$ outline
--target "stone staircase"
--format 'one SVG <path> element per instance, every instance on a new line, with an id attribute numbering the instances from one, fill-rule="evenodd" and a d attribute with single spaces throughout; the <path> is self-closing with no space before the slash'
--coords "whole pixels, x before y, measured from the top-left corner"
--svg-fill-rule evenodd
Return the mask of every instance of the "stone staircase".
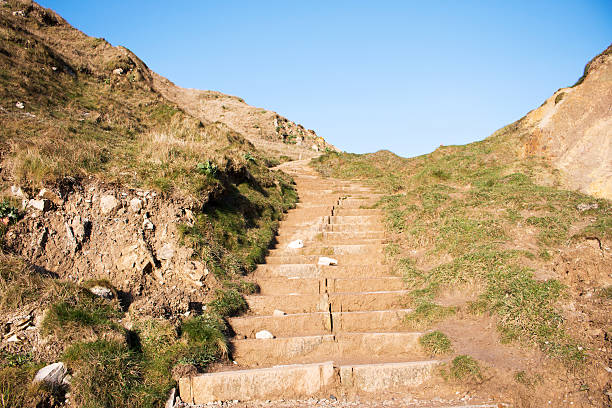
<path id="1" fill-rule="evenodd" d="M 378 201 L 379 196 L 363 186 L 348 182 L 322 180 L 305 166 L 290 162 L 283 170 L 294 174 L 300 198 L 297 208 L 290 211 L 280 228 L 276 248 L 271 250 L 265 264 L 258 266 L 253 276 L 261 289 L 259 295 L 247 296 L 250 314 L 230 319 L 229 323 L 235 334 L 231 347 L 236 365 L 221 371 L 181 379 L 178 384 L 183 401 L 198 404 L 228 400 L 265 400 L 329 395 L 370 394 L 393 392 L 408 392 L 426 382 L 434 375 L 438 361 L 428 360 L 417 342 L 421 334 L 409 331 L 402 322 L 410 310 L 406 308 L 406 291 L 401 278 L 390 275 L 383 254 L 385 236 L 380 210 L 367 208 Z M 337 265 L 317 265 L 320 255 L 336 259 Z M 297 239 L 304 240 L 303 249 L 289 249 L 287 245 Z M 263 330 L 270 332 L 275 338 L 256 338 L 256 334 Z"/>

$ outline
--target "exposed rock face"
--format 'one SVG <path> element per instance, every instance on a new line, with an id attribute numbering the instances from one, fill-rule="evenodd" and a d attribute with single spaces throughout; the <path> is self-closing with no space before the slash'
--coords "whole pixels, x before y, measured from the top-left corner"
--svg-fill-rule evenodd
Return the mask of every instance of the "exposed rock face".
<path id="1" fill-rule="evenodd" d="M 76 185 L 75 190 L 56 205 L 45 199 L 29 201 L 35 202 L 25 209 L 27 214 L 22 221 L 7 233 L 5 240 L 15 253 L 19 254 L 44 270 L 52 271 L 61 278 L 81 282 L 91 279 L 109 280 L 122 293 L 130 295 L 131 309 L 134 313 L 162 317 L 169 314 L 184 313 L 189 309 L 189 302 L 204 302 L 214 278 L 203 263 L 192 260 L 193 249 L 180 244 L 179 224 L 190 225 L 193 221 L 188 203 L 159 198 L 153 192 L 136 190 L 113 190 L 109 187 L 94 184 L 85 186 Z M 113 297 L 113 293 L 104 287 L 93 287 L 89 290 L 101 297 Z M 49 190 L 49 194 L 60 195 Z"/>
<path id="2" fill-rule="evenodd" d="M 586 67 L 585 74 L 574 87 L 558 89 L 541 107 L 530 112 L 523 120 L 529 134 L 523 146 L 525 154 L 530 155 L 535 154 L 544 156 L 550 159 L 553 165 L 561 171 L 564 184 L 568 187 L 599 197 L 612 199 L 612 45 L 594 59 Z"/>

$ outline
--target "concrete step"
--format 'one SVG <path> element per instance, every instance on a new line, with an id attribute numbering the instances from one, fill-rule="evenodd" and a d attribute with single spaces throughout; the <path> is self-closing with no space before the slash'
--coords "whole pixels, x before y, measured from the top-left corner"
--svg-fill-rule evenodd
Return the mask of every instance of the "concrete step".
<path id="1" fill-rule="evenodd" d="M 381 221 L 377 223 L 370 224 L 364 223 L 347 223 L 343 224 L 333 223 L 332 224 L 326 223 L 320 226 L 320 231 L 327 232 L 365 232 L 384 231 L 384 225 Z"/>
<path id="2" fill-rule="evenodd" d="M 280 249 L 287 248 L 288 244 L 298 239 L 303 241 L 305 247 L 311 247 L 314 245 L 324 246 L 335 245 L 383 245 L 388 241 L 383 238 L 356 238 L 330 237 L 326 237 L 321 233 L 316 234 L 315 236 L 309 237 L 296 233 L 297 234 L 276 237 L 275 249 Z"/>
<path id="3" fill-rule="evenodd" d="M 384 264 L 368 265 L 354 265 L 322 266 L 314 264 L 303 264 L 264 264 L 258 265 L 253 275 L 257 279 L 268 277 L 315 278 L 342 278 L 365 277 L 371 277 L 390 276 L 391 272 L 390 267 Z"/>
<path id="4" fill-rule="evenodd" d="M 337 260 L 338 266 L 355 265 L 380 265 L 384 263 L 385 259 L 382 253 L 377 254 L 365 254 L 361 256 L 349 255 L 333 255 L 333 259 Z M 286 264 L 311 264 L 315 265 L 318 263 L 320 256 L 318 255 L 284 255 L 280 256 L 266 256 L 266 263 L 271 265 Z M 320 255 L 322 256 L 328 256 L 326 255 Z"/>
<path id="5" fill-rule="evenodd" d="M 191 377 L 184 377 L 179 380 L 179 391 L 182 401 L 193 404 L 205 404 L 216 401 L 236 400 L 245 401 L 257 399 L 265 400 L 270 399 L 291 398 L 312 396 L 331 389 L 337 384 L 337 373 L 331 361 L 326 363 L 302 364 L 245 370 L 228 371 L 203 374 Z"/>
<path id="6" fill-rule="evenodd" d="M 301 227 L 315 225 L 325 224 L 329 224 L 330 222 L 329 220 L 330 216 L 322 216 L 314 217 L 306 216 L 304 217 L 298 217 L 291 219 L 287 219 L 282 221 L 282 227 L 286 228 L 289 227 Z"/>
<path id="7" fill-rule="evenodd" d="M 389 310 L 346 312 L 337 312 L 331 313 L 327 312 L 305 313 L 288 314 L 284 316 L 274 316 L 270 315 L 260 316 L 245 316 L 230 318 L 229 323 L 237 337 L 255 338 L 255 334 L 262 330 L 267 330 L 277 337 L 303 336 L 347 332 L 378 332 L 405 331 L 409 328 L 403 323 L 407 315 L 413 311 L 409 309 L 395 309 Z"/>
<path id="8" fill-rule="evenodd" d="M 342 390 L 364 393 L 403 391 L 409 391 L 428 381 L 434 374 L 439 362 L 434 360 L 424 361 L 372 364 L 350 364 L 335 366 L 332 362 L 286 365 L 263 368 L 216 372 L 181 378 L 179 382 L 179 391 L 182 399 L 186 402 L 194 404 L 206 404 L 210 402 L 236 399 L 240 401 L 295 398 L 326 394 L 333 390 Z"/>
<path id="9" fill-rule="evenodd" d="M 383 218 L 382 215 L 348 215 L 344 216 L 333 216 L 329 217 L 329 224 L 348 224 L 371 225 L 377 225 L 381 223 Z"/>
<path id="10" fill-rule="evenodd" d="M 322 232 L 323 240 L 333 240 L 337 239 L 339 240 L 344 239 L 348 240 L 353 239 L 382 239 L 386 238 L 386 234 L 384 230 L 379 230 L 377 231 L 363 231 L 341 232 Z"/>
<path id="11" fill-rule="evenodd" d="M 418 340 L 422 333 L 408 332 L 388 332 L 384 333 L 350 333 L 328 334 L 310 336 L 288 337 L 269 339 L 245 339 L 231 341 L 232 359 L 242 366 L 249 367 L 287 363 L 311 363 L 324 360 L 333 357 L 335 362 L 351 360 L 352 361 L 370 361 L 374 359 L 379 362 L 386 359 L 400 360 L 417 359 L 424 357 Z"/>
<path id="12" fill-rule="evenodd" d="M 338 206 L 338 200 L 333 199 L 323 202 L 309 202 L 311 203 L 298 202 L 296 205 L 296 210 L 306 209 L 325 208 L 330 208 L 330 209 L 336 206 Z M 294 210 L 290 210 L 289 212 L 290 212 Z"/>
<path id="13" fill-rule="evenodd" d="M 245 297 L 250 311 L 257 315 L 271 315 L 276 309 L 291 314 L 330 311 L 334 312 L 396 309 L 407 306 L 407 297 L 411 291 L 403 290 L 395 291 L 355 292 L 346 292 L 315 294 L 299 294 L 295 293 L 279 295 L 251 295 Z"/>
<path id="14" fill-rule="evenodd" d="M 336 216 L 379 216 L 383 215 L 382 210 L 378 209 L 373 209 L 351 208 L 346 208 L 343 206 L 336 206 L 333 210 L 333 215 Z"/>
<path id="15" fill-rule="evenodd" d="M 343 255 L 356 255 L 360 256 L 367 255 L 374 255 L 383 253 L 384 246 L 379 244 L 354 244 L 342 245 L 327 243 L 310 243 L 302 248 L 296 249 L 286 248 L 288 247 L 270 250 L 268 256 L 272 257 L 283 256 L 310 255 L 328 256 Z"/>
<path id="16" fill-rule="evenodd" d="M 334 206 L 315 206 L 307 208 L 298 208 L 290 210 L 287 212 L 283 220 L 288 221 L 294 220 L 300 218 L 308 218 L 321 217 L 331 215 L 333 210 L 334 210 Z"/>
<path id="17" fill-rule="evenodd" d="M 317 294 L 341 292 L 366 292 L 404 290 L 405 286 L 403 278 L 399 277 L 352 278 L 297 278 L 275 277 L 257 279 L 261 295 L 280 295 L 293 293 L 308 294 Z"/>
<path id="18" fill-rule="evenodd" d="M 344 365 L 339 367 L 340 375 L 340 383 L 342 388 L 352 390 L 358 392 L 368 393 L 400 391 L 406 391 L 414 387 L 418 387 L 433 376 L 440 362 L 435 360 L 423 361 L 371 364 Z"/>

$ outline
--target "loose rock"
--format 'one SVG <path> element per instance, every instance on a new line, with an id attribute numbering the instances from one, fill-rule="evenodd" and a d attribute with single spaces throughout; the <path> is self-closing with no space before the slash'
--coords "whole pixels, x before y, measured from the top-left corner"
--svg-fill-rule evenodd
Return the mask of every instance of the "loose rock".
<path id="1" fill-rule="evenodd" d="M 327 257 L 319 257 L 318 264 L 319 265 L 325 265 L 323 266 L 332 265 L 337 265 L 338 263 L 339 262 L 335 259 Z"/>
<path id="2" fill-rule="evenodd" d="M 288 248 L 295 249 L 303 248 L 304 246 L 304 245 L 303 241 L 298 239 L 298 240 L 293 241 L 288 244 Z"/>
<path id="3" fill-rule="evenodd" d="M 170 244 L 166 244 L 158 251 L 157 255 L 159 259 L 163 260 L 167 260 L 171 259 L 174 255 L 174 249 L 172 245 Z"/>
<path id="4" fill-rule="evenodd" d="M 120 203 L 114 196 L 110 195 L 105 195 L 100 198 L 100 208 L 102 213 L 106 215 L 110 213 L 119 207 Z"/>
<path id="5" fill-rule="evenodd" d="M 97 296 L 107 299 L 111 299 L 115 296 L 114 295 L 111 289 L 102 286 L 96 285 L 89 289 L 91 293 Z"/>
<path id="6" fill-rule="evenodd" d="M 51 208 L 51 204 L 49 200 L 43 199 L 36 200 L 34 199 L 30 199 L 28 203 L 28 207 L 36 209 L 36 210 L 44 212 L 49 210 Z"/>
<path id="7" fill-rule="evenodd" d="M 143 202 L 142 200 L 137 198 L 133 198 L 130 202 L 129 204 L 132 211 L 137 213 L 141 211 L 143 207 Z"/>
<path id="8" fill-rule="evenodd" d="M 33 383 L 38 383 L 42 382 L 52 386 L 61 386 L 65 377 L 67 373 L 67 370 L 63 362 L 57 362 L 44 367 L 38 371 L 33 380 Z"/>
<path id="9" fill-rule="evenodd" d="M 255 336 L 256 339 L 274 339 L 274 335 L 268 331 L 267 330 L 264 330 L 257 332 Z"/>

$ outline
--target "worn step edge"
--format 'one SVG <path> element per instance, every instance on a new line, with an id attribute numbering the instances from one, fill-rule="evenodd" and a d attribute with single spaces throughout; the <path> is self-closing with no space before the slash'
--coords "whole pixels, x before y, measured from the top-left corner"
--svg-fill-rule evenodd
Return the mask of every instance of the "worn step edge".
<path id="1" fill-rule="evenodd" d="M 204 404 L 215 401 L 236 400 L 244 401 L 258 399 L 284 398 L 314 395 L 334 386 L 337 381 L 337 374 L 331 361 L 326 363 L 303 364 L 220 372 L 203 374 L 191 377 L 184 377 L 179 379 L 179 390 L 182 400 L 194 404 Z"/>
<path id="2" fill-rule="evenodd" d="M 378 310 L 347 312 L 326 312 L 294 313 L 281 316 L 265 315 L 248 315 L 229 319 L 229 325 L 237 336 L 243 336 L 253 339 L 258 331 L 267 330 L 277 337 L 301 336 L 348 332 L 378 332 L 411 331 L 404 323 L 406 317 L 411 313 L 413 309 L 391 309 L 389 310 Z"/>
<path id="3" fill-rule="evenodd" d="M 422 334 L 418 332 L 382 332 L 378 333 L 356 332 L 346 332 L 348 333 L 327 334 L 308 336 L 279 337 L 272 339 L 239 339 L 231 341 L 232 349 L 232 358 L 239 364 L 245 366 L 256 366 L 264 364 L 290 362 L 308 363 L 330 358 L 337 360 L 347 359 L 352 360 L 358 359 L 363 360 L 374 358 L 392 358 L 396 360 L 405 360 L 409 358 L 421 358 L 423 354 L 418 340 Z"/>
<path id="4" fill-rule="evenodd" d="M 236 400 L 245 401 L 260 399 L 292 398 L 315 395 L 327 390 L 342 388 L 359 392 L 371 393 L 385 391 L 401 390 L 419 386 L 431 378 L 440 362 L 435 360 L 427 361 L 373 364 L 343 365 L 336 368 L 332 361 L 322 363 L 286 365 L 271 367 L 209 373 L 179 379 L 179 392 L 184 401 L 194 404 L 205 404 L 216 401 Z"/>
<path id="5" fill-rule="evenodd" d="M 406 290 L 406 285 L 403 277 L 381 276 L 376 277 L 358 278 L 303 278 L 299 277 L 295 278 L 281 277 L 261 277 L 257 280 L 260 290 L 259 294 L 264 295 L 280 295 L 292 293 L 309 294 L 337 293 L 360 292 L 368 291 L 372 292 L 383 291 Z"/>

